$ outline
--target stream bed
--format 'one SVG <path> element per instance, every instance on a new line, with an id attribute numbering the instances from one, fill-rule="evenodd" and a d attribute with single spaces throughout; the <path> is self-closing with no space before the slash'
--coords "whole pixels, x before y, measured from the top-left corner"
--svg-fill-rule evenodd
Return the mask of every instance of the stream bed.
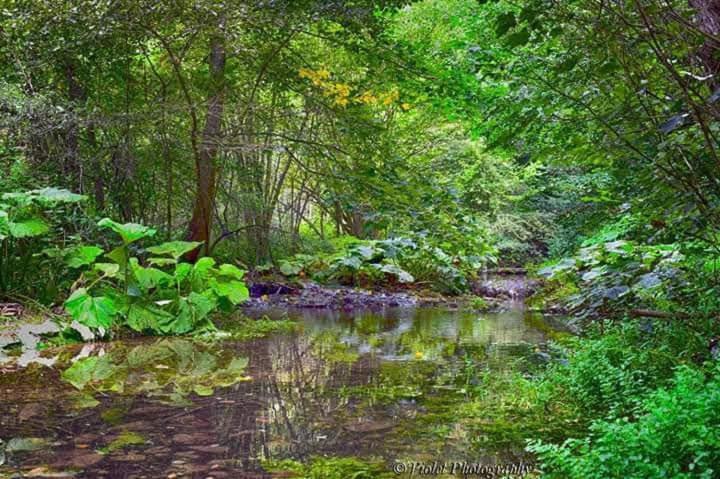
<path id="1" fill-rule="evenodd" d="M 321 457 L 350 457 L 382 464 L 391 472 L 398 461 L 469 461 L 487 464 L 511 464 L 532 461 L 523 451 L 523 441 L 509 436 L 475 411 L 476 421 L 460 421 L 457 414 L 470 406 L 467 389 L 484 387 L 477 382 L 480 373 L 501 374 L 505 370 L 531 371 L 550 356 L 544 351 L 550 328 L 541 315 L 527 313 L 518 302 L 503 313 L 483 313 L 443 308 L 390 308 L 379 311 L 263 310 L 256 315 L 295 320 L 298 326 L 294 332 L 276 333 L 262 339 L 197 341 L 189 338 L 148 338 L 70 346 L 43 352 L 54 360 L 0 370 L 0 477 L 173 478 L 249 478 L 294 477 L 271 466 L 287 458 L 305 462 Z"/>

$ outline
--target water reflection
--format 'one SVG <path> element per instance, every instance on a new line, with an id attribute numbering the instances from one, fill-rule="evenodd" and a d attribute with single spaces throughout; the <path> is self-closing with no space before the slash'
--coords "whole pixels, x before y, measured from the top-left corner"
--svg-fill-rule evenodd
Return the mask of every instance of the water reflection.
<path id="1" fill-rule="evenodd" d="M 438 400 L 451 388 L 468 358 L 486 363 L 492 358 L 513 358 L 545 339 L 542 332 L 526 323 L 521 310 L 489 315 L 458 311 L 421 309 L 387 311 L 382 314 L 305 311 L 291 314 L 303 324 L 301 332 L 246 342 L 199 343 L 185 339 L 117 343 L 67 349 L 53 369 L 36 364 L 0 376 L 0 436 L 6 443 L 12 438 L 43 438 L 49 446 L 39 450 L 6 453 L 7 464 L 0 467 L 0 474 L 43 468 L 53 471 L 76 471 L 79 477 L 225 477 L 270 477 L 262 471 L 262 459 L 303 458 L 322 454 L 384 457 L 389 461 L 398 457 L 421 457 L 436 449 L 454 449 L 455 457 L 470 454 L 463 444 L 430 444 L 412 436 L 413 424 L 445 404 Z"/>

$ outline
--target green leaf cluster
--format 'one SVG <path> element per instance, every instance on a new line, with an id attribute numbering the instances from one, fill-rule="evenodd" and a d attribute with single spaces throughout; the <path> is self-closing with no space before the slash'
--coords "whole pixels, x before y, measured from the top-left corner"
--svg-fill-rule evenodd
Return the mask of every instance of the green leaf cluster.
<path id="1" fill-rule="evenodd" d="M 211 313 L 220 309 L 228 311 L 249 297 L 248 289 L 243 281 L 244 271 L 231 264 L 218 265 L 211 257 L 205 257 L 192 264 L 181 261 L 184 255 L 198 248 L 201 244 L 196 242 L 174 241 L 148 247 L 146 251 L 153 255 L 141 259 L 133 255 L 132 245 L 155 234 L 155 230 L 139 224 L 121 224 L 106 218 L 97 223 L 100 227 L 110 229 L 120 237 L 121 245 L 105 253 L 95 246 L 80 246 L 68 259 L 68 266 L 85 269 L 79 282 L 82 286 L 75 290 L 65 302 L 65 309 L 78 323 L 104 333 L 115 327 L 127 327 L 141 333 L 167 335 L 213 330 L 214 326 L 210 319 Z"/>

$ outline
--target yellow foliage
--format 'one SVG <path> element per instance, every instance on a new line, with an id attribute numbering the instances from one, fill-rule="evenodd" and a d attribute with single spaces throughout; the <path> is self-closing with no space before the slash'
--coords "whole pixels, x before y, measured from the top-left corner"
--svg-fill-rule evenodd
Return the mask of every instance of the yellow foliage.
<path id="1" fill-rule="evenodd" d="M 320 88 L 322 94 L 327 97 L 332 99 L 335 105 L 346 107 L 350 102 L 353 91 L 353 87 L 346 83 L 329 81 L 332 75 L 327 69 L 314 70 L 309 68 L 299 68 L 299 77 L 310 80 L 315 86 Z M 374 105 L 381 103 L 386 106 L 390 106 L 399 101 L 400 95 L 400 91 L 396 88 L 384 94 L 377 94 L 371 90 L 367 90 L 351 99 L 354 103 L 368 105 Z M 405 111 L 410 109 L 411 105 L 407 103 L 403 103 L 399 106 Z"/>
<path id="2" fill-rule="evenodd" d="M 315 86 L 322 86 L 330 77 L 330 72 L 325 69 L 318 70 L 314 70 L 307 68 L 300 68 L 299 73 L 300 78 L 306 78 L 312 81 Z"/>
<path id="3" fill-rule="evenodd" d="M 329 81 L 331 74 L 327 69 L 314 70 L 302 67 L 299 71 L 299 76 L 310 80 L 313 84 L 321 89 L 323 95 L 327 97 L 333 98 L 335 104 L 343 107 L 349 105 L 349 98 L 352 91 L 352 87 L 345 83 L 334 83 Z"/>
<path id="4" fill-rule="evenodd" d="M 399 92 L 396 88 L 390 92 L 384 95 L 382 99 L 383 104 L 387 106 L 391 105 L 399 99 Z"/>
<path id="5" fill-rule="evenodd" d="M 373 90 L 369 90 L 364 92 L 356 98 L 356 102 L 363 104 L 369 105 L 373 105 L 377 103 L 378 99 L 372 91 Z"/>

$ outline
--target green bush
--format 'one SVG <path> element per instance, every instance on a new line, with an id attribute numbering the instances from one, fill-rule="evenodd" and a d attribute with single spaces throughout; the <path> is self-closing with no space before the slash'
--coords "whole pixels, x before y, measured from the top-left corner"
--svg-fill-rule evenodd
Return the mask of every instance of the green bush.
<path id="1" fill-rule="evenodd" d="M 373 286 L 394 283 L 423 283 L 440 292 L 454 294 L 465 292 L 469 287 L 469 280 L 483 265 L 494 259 L 490 253 L 467 255 L 461 254 L 451 255 L 422 235 L 416 235 L 411 238 L 401 237 L 384 240 L 360 240 L 343 237 L 340 248 L 333 253 L 313 255 L 298 254 L 293 257 L 279 261 L 279 272 L 286 277 L 310 277 L 321 282 L 335 281 L 347 285 Z"/>
<path id="2" fill-rule="evenodd" d="M 716 364 L 707 375 L 700 370 L 684 366 L 678 369 L 670 386 L 656 390 L 638 403 L 638 416 L 627 416 L 597 420 L 592 423 L 589 436 L 581 439 L 570 439 L 560 445 L 530 442 L 529 450 L 537 454 L 546 477 L 567 479 L 650 478 L 714 478 L 720 473 L 720 366 Z"/>
<path id="3" fill-rule="evenodd" d="M 45 302 L 51 302 L 54 298 L 62 274 L 57 266 L 58 247 L 67 241 L 66 232 L 59 227 L 67 215 L 69 208 L 84 200 L 85 196 L 74 194 L 64 189 L 50 188 L 5 193 L 0 196 L 0 294 L 14 296 L 29 297 Z"/>
<path id="4" fill-rule="evenodd" d="M 685 257 L 680 251 L 680 244 L 656 245 L 640 245 L 632 241 L 616 240 L 607 242 L 600 242 L 583 248 L 574 256 L 556 260 L 537 271 L 541 276 L 564 285 L 573 284 L 578 287 L 575 292 L 564 299 L 566 306 L 573 312 L 582 317 L 612 317 L 621 315 L 634 307 L 669 309 L 680 299 L 687 281 Z"/>
<path id="5" fill-rule="evenodd" d="M 65 302 L 65 309 L 79 324 L 97 331 L 102 335 L 113 327 L 125 326 L 139 332 L 157 334 L 179 334 L 215 329 L 208 316 L 219 308 L 227 310 L 248 298 L 249 293 L 242 279 L 245 272 L 230 264 L 217 265 L 212 258 L 205 257 L 192 264 L 180 261 L 184 255 L 200 246 L 197 242 L 173 241 L 146 248 L 153 255 L 142 265 L 131 249 L 142 239 L 154 236 L 156 230 L 137 224 L 119 224 L 105 217 L 98 225 L 116 232 L 122 240 L 121 245 L 103 255 L 112 262 L 99 262 L 104 250 L 94 246 L 83 246 L 69 260 L 71 265 L 89 268 L 77 282 L 79 286 Z"/>
<path id="6" fill-rule="evenodd" d="M 640 320 L 627 321 L 608 326 L 603 335 L 597 327 L 588 331 L 586 337 L 565 339 L 562 347 L 556 345 L 558 356 L 565 357 L 563 361 L 553 363 L 544 374 L 544 381 L 550 383 L 557 398 L 575 403 L 581 414 L 588 420 L 610 417 L 631 416 L 637 412 L 644 397 L 655 389 L 667 385 L 672 378 L 676 367 L 694 361 L 712 359 L 707 349 L 708 337 L 712 336 L 713 324 L 702 320 L 694 321 L 690 329 L 687 323 L 663 322 Z"/>

